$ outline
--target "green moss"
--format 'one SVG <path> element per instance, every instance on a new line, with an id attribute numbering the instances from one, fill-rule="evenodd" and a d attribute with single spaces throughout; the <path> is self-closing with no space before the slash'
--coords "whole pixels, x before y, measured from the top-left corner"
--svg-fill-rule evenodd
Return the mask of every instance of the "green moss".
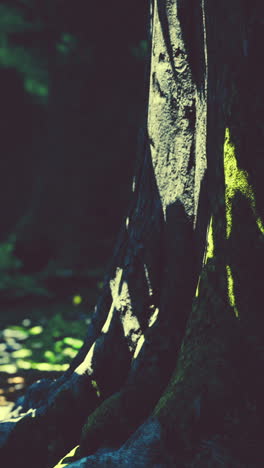
<path id="1" fill-rule="evenodd" d="M 196 299 L 199 295 L 200 289 L 200 281 L 201 277 L 199 275 L 199 278 L 197 284 L 195 295 Z"/>
<path id="2" fill-rule="evenodd" d="M 114 394 L 104 401 L 102 403 L 88 418 L 86 423 L 83 428 L 80 449 L 81 456 L 87 455 L 93 452 L 99 448 L 98 444 L 102 445 L 105 444 L 114 446 L 119 442 L 122 437 L 123 421 L 122 417 L 123 411 L 120 392 Z"/>
<path id="3" fill-rule="evenodd" d="M 214 248 L 213 229 L 212 225 L 213 221 L 213 217 L 211 217 L 208 229 L 207 240 L 207 249 L 205 255 L 205 262 L 203 263 L 207 263 L 208 259 L 215 257 L 214 256 Z"/>
<path id="4" fill-rule="evenodd" d="M 224 147 L 224 161 L 225 183 L 225 202 L 226 208 L 227 238 L 229 238 L 232 230 L 232 201 L 236 193 L 239 192 L 245 196 L 249 201 L 252 209 L 256 217 L 256 223 L 261 233 L 264 234 L 264 226 L 261 218 L 257 216 L 256 209 L 256 203 L 253 189 L 248 180 L 248 173 L 238 167 L 235 151 L 235 147 L 230 138 L 230 132 L 228 128 L 226 128 Z"/>
<path id="5" fill-rule="evenodd" d="M 258 217 L 257 220 L 257 225 L 261 233 L 264 234 L 264 225 L 260 217 Z"/>
<path id="6" fill-rule="evenodd" d="M 155 409 L 154 414 L 165 429 L 167 438 L 172 441 L 178 452 L 192 450 L 193 442 L 193 437 L 199 437 L 201 429 L 206 431 L 207 420 L 207 416 L 203 411 L 204 405 L 207 405 L 210 413 L 217 403 L 224 399 L 226 392 L 224 386 L 226 369 L 221 369 L 221 346 L 220 341 L 216 338 L 211 338 L 206 333 L 202 333 L 183 346 L 175 373 L 169 386 Z M 216 415 L 215 421 L 209 421 L 213 431 L 218 422 L 218 415 Z"/>
<path id="7" fill-rule="evenodd" d="M 99 398 L 101 395 L 100 390 L 96 381 L 94 380 L 92 380 L 91 383 L 96 392 L 96 393 Z"/>
<path id="8" fill-rule="evenodd" d="M 222 258 L 218 265 L 216 255 L 204 267 L 200 279 L 199 289 L 200 293 L 194 303 L 175 371 L 166 391 L 158 403 L 154 411 L 154 415 L 164 428 L 165 436 L 172 445 L 171 450 L 180 457 L 188 451 L 192 452 L 194 443 L 208 431 L 213 434 L 217 432 L 223 423 L 225 404 L 230 401 L 232 392 L 235 388 L 233 366 L 230 360 L 226 358 L 229 347 L 233 340 L 233 325 L 235 321 L 227 301 L 227 291 L 226 270 L 222 266 Z M 218 280 L 219 276 L 224 278 L 222 282 Z"/>
<path id="9" fill-rule="evenodd" d="M 257 215 L 255 195 L 252 187 L 249 182 L 249 177 L 247 172 L 239 168 L 236 157 L 234 144 L 231 141 L 229 128 L 227 128 L 225 133 L 224 152 L 225 191 L 226 221 L 226 234 L 227 240 L 230 236 L 232 231 L 232 209 L 233 199 L 236 193 L 239 192 L 248 200 L 255 217 L 258 228 L 263 235 L 264 233 L 264 226 L 261 218 Z M 239 315 L 236 303 L 234 291 L 234 282 L 231 268 L 228 264 L 226 267 L 228 294 L 229 302 L 235 313 L 237 318 Z"/>
<path id="10" fill-rule="evenodd" d="M 228 296 L 231 307 L 233 307 L 236 317 L 240 316 L 239 315 L 238 310 L 236 304 L 235 296 L 234 291 L 234 282 L 231 269 L 229 265 L 226 266 L 227 278 Z"/>
<path id="11" fill-rule="evenodd" d="M 133 389 L 130 391 L 123 391 L 117 392 L 105 400 L 96 408 L 94 412 L 89 415 L 86 423 L 83 427 L 80 448 L 80 457 L 86 456 L 93 453 L 101 447 L 105 446 L 112 447 L 118 447 L 124 443 L 133 432 L 142 420 L 144 412 L 141 404 L 136 397 Z"/>
<path id="12" fill-rule="evenodd" d="M 214 253 L 215 248 L 214 246 L 213 227 L 213 217 L 211 217 L 208 228 L 207 233 L 207 241 L 206 248 L 204 256 L 204 265 L 206 265 L 209 259 L 213 259 L 215 251 Z M 200 291 L 200 286 L 201 276 L 200 274 L 197 284 L 195 295 L 196 299 L 199 295 Z"/>

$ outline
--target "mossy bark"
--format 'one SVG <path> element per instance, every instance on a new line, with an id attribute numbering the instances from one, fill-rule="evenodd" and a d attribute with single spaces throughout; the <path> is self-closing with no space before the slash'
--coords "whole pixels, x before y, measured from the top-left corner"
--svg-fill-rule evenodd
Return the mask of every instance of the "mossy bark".
<path id="1" fill-rule="evenodd" d="M 258 73 L 250 74 L 248 67 L 258 68 L 256 49 L 263 9 L 257 1 L 249 5 L 239 0 L 225 0 L 217 4 L 207 1 L 155 1 L 151 2 L 152 9 L 150 29 L 152 38 L 148 108 L 145 128 L 142 134 L 137 171 L 133 181 L 131 207 L 123 224 L 113 259 L 82 350 L 60 382 L 47 384 L 48 397 L 24 399 L 20 409 L 20 423 L 12 419 L 2 425 L 3 452 L 8 458 L 15 446 L 17 459 L 12 466 L 16 467 L 28 451 L 22 445 L 34 435 L 35 455 L 27 458 L 27 467 L 36 466 L 37 455 L 42 457 L 37 466 L 46 468 L 80 441 L 80 446 L 69 463 L 72 468 L 97 466 L 174 467 L 261 467 L 261 435 L 263 431 L 263 378 L 261 372 L 264 358 L 261 319 L 262 284 L 259 276 L 264 260 L 262 217 L 264 194 L 259 173 L 263 168 L 263 120 L 257 101 L 250 102 L 247 87 L 256 86 L 260 97 L 264 95 Z M 236 186 L 236 190 L 230 190 L 230 172 L 225 165 L 225 153 L 232 150 L 249 186 L 255 202 Z M 76 418 L 69 437 L 66 421 L 75 410 Z M 46 435 L 44 442 L 37 436 L 43 427 Z M 241 84 L 241 75 L 248 81 Z"/>

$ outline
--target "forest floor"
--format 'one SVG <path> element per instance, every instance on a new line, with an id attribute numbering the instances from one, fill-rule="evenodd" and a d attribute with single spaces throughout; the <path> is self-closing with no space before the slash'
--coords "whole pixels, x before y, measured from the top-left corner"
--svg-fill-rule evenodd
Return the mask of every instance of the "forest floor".
<path id="1" fill-rule="evenodd" d="M 67 369 L 69 364 L 78 352 L 82 345 L 90 319 L 90 314 L 95 303 L 101 284 L 98 280 L 92 287 L 78 287 L 78 283 L 72 288 L 65 287 L 65 294 L 57 294 L 57 290 L 52 296 L 47 298 L 27 296 L 13 300 L 0 298 L 0 420 L 5 418 L 17 399 L 24 394 L 29 385 L 42 378 L 56 378 Z"/>

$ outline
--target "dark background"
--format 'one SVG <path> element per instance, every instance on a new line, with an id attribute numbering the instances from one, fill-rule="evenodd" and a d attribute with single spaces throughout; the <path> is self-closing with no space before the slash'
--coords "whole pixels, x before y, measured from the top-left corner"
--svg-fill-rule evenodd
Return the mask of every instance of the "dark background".
<path id="1" fill-rule="evenodd" d="M 54 346 L 69 336 L 82 339 L 85 329 L 80 322 L 87 320 L 101 288 L 103 275 L 128 204 L 136 155 L 137 137 L 143 114 L 145 60 L 147 52 L 147 0 L 90 2 L 86 0 L 13 0 L 0 2 L 0 214 L 0 372 L 15 364 L 17 370 L 40 363 L 54 365 L 67 362 L 72 358 L 69 350 L 63 357 L 62 352 L 68 345 Z M 25 349 L 34 350 L 32 355 L 22 357 Z M 76 351 L 80 343 L 69 347 Z"/>

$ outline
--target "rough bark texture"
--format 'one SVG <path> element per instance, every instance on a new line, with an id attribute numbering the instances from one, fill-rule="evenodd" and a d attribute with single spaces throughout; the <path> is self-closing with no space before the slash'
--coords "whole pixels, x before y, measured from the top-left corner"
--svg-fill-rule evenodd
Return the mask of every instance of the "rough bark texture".
<path id="1" fill-rule="evenodd" d="M 10 419 L 0 424 L 2 455 L 12 467 L 52 467 L 60 457 L 79 443 L 79 448 L 57 465 L 75 468 L 99 466 L 124 467 L 263 467 L 261 440 L 263 432 L 263 330 L 261 326 L 262 283 L 260 275 L 264 260 L 263 227 L 263 114 L 259 103 L 263 101 L 262 73 L 258 64 L 259 42 L 262 38 L 263 7 L 259 1 L 225 0 L 220 2 L 171 0 L 152 0 L 151 5 L 151 55 L 147 123 L 142 133 L 137 170 L 133 181 L 131 207 L 124 222 L 102 294 L 96 307 L 84 346 L 66 374 L 58 381 L 37 383 L 18 404 Z M 249 93 L 250 88 L 256 91 L 256 98 Z"/>

